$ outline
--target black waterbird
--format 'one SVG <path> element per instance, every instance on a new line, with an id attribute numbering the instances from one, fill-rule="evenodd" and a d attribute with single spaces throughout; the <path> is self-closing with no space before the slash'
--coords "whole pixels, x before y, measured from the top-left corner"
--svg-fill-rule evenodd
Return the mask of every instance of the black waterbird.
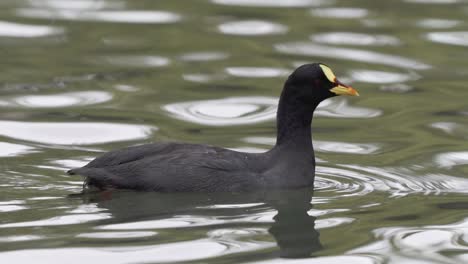
<path id="1" fill-rule="evenodd" d="M 339 95 L 358 95 L 356 90 L 339 82 L 329 67 L 320 63 L 301 65 L 286 80 L 280 99 L 277 114 L 277 144 L 270 150 L 264 153 L 245 153 L 207 145 L 180 143 L 156 143 L 130 147 L 105 153 L 81 168 L 69 170 L 69 175 L 77 174 L 85 176 L 85 185 L 105 189 L 112 188 L 167 192 L 196 192 L 245 191 L 294 188 L 313 186 L 315 173 L 315 160 L 311 136 L 311 123 L 314 111 L 322 100 Z"/>

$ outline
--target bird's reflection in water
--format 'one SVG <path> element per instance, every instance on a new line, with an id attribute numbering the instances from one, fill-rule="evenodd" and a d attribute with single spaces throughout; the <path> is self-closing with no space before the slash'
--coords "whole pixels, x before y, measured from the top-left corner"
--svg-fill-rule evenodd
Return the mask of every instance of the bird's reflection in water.
<path id="1" fill-rule="evenodd" d="M 237 223 L 242 223 L 244 219 L 251 224 L 254 218 L 248 216 L 254 216 L 260 212 L 267 212 L 273 209 L 278 213 L 273 217 L 274 221 L 268 231 L 275 239 L 280 250 L 272 254 L 285 258 L 302 258 L 311 257 L 313 253 L 321 249 L 318 232 L 315 228 L 315 217 L 307 213 L 312 207 L 311 201 L 313 192 L 311 187 L 297 190 L 265 191 L 261 192 L 232 194 L 233 193 L 157 193 L 116 190 L 93 193 L 85 193 L 78 195 L 87 203 L 96 203 L 99 208 L 105 209 L 112 214 L 112 218 L 101 224 L 111 224 L 133 223 L 141 221 L 167 220 L 179 216 L 195 216 L 210 219 L 225 219 L 218 223 L 224 224 L 235 218 Z M 266 223 L 259 220 L 260 223 Z"/>

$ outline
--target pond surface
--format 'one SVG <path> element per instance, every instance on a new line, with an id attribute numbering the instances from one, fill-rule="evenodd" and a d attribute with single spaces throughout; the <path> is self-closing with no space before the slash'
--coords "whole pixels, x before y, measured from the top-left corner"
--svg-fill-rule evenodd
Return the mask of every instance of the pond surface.
<path id="1" fill-rule="evenodd" d="M 389 1 L 269 0 L 139 0 L 1 0 L 0 8 L 0 263 L 357 263 L 468 263 L 468 2 L 464 0 L 393 0 Z M 83 179 L 65 174 L 64 170 L 82 165 L 100 153 L 125 146 L 160 141 L 182 141 L 215 145 L 259 153 L 274 145 L 276 104 L 284 79 L 297 65 L 318 61 L 330 65 L 343 82 L 351 84 L 362 94 L 357 98 L 334 98 L 323 103 L 315 116 L 313 137 L 318 165 L 314 192 L 308 190 L 243 194 L 166 194 L 119 191 L 80 195 Z"/>

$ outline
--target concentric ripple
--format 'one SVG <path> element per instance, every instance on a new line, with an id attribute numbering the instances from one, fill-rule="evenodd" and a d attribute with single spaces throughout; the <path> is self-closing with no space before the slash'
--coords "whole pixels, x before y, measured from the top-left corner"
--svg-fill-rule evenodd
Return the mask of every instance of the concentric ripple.
<path id="1" fill-rule="evenodd" d="M 412 227 L 406 226 L 379 228 L 373 231 L 373 233 L 377 240 L 361 247 L 352 250 L 348 253 L 357 254 L 368 254 L 386 256 L 388 263 L 413 263 L 416 257 L 420 259 L 422 252 L 427 261 L 419 263 L 466 263 L 468 260 L 468 255 L 465 253 L 468 249 L 467 243 L 468 233 L 468 219 L 466 218 L 459 222 L 443 225 L 426 225 L 419 227 Z M 447 256 L 446 252 L 450 252 L 450 257 Z"/>
<path id="2" fill-rule="evenodd" d="M 340 165 L 339 168 L 335 168 L 324 166 L 316 166 L 315 189 L 318 194 L 324 192 L 336 195 L 330 196 L 326 195 L 328 199 L 337 199 L 349 196 L 363 196 L 375 191 L 387 193 L 392 197 L 399 197 L 417 193 L 426 194 L 460 193 L 464 194 L 468 193 L 468 179 L 442 174 L 427 174 L 419 175 L 414 171 L 404 168 L 387 168 L 367 167 L 351 165 Z"/>
<path id="3" fill-rule="evenodd" d="M 224 99 L 196 101 L 170 104 L 164 106 L 161 108 L 171 114 L 174 118 L 204 125 L 221 126 L 249 124 L 262 122 L 274 119 L 276 115 L 278 99 L 270 97 L 230 97 Z M 382 110 L 352 106 L 349 105 L 346 100 L 339 100 L 329 100 L 322 102 L 315 112 L 315 116 L 321 116 L 341 118 L 370 118 L 382 115 Z"/>
<path id="4" fill-rule="evenodd" d="M 235 125 L 256 123 L 272 119 L 275 116 L 276 112 L 277 99 L 268 97 L 233 97 L 217 100 L 208 100 L 169 104 L 162 107 L 162 108 L 176 118 L 187 121 L 207 125 L 218 126 Z"/>

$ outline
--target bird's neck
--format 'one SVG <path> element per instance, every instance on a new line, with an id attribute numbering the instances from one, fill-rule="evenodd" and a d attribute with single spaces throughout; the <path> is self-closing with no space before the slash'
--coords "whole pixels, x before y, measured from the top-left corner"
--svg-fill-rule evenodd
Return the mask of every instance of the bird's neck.
<path id="1" fill-rule="evenodd" d="M 312 148 L 311 125 L 314 110 L 318 107 L 319 102 L 307 104 L 302 101 L 296 96 L 288 94 L 288 90 L 284 89 L 280 98 L 277 115 L 277 139 L 276 146 L 287 147 L 292 147 L 295 149 L 303 149 L 307 150 Z"/>

